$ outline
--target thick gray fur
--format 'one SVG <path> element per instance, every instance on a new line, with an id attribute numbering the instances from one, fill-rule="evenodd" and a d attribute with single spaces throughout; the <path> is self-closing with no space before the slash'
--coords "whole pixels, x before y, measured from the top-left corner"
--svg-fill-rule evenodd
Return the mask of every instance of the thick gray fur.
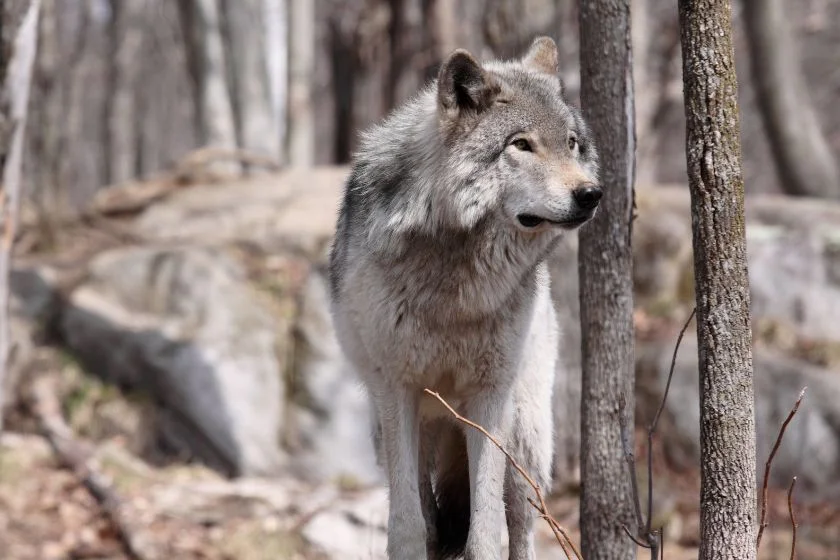
<path id="1" fill-rule="evenodd" d="M 522 60 L 479 64 L 467 51 L 457 50 L 443 64 L 437 80 L 380 124 L 365 132 L 346 189 L 330 261 L 332 310 L 340 344 L 368 389 L 376 418 L 376 441 L 389 481 L 388 557 L 393 560 L 441 559 L 464 554 L 468 560 L 501 560 L 504 519 L 508 524 L 510 559 L 533 560 L 533 511 L 527 499 L 533 492 L 506 464 L 504 456 L 479 432 L 456 425 L 439 403 L 422 392 L 427 387 L 437 391 L 463 414 L 496 435 L 543 488 L 547 488 L 553 447 L 552 392 L 559 337 L 545 260 L 563 232 L 575 229 L 596 213 L 580 201 L 581 188 L 598 191 L 597 156 L 589 132 L 578 111 L 566 103 L 557 73 L 557 47 L 550 38 L 537 38 Z"/>

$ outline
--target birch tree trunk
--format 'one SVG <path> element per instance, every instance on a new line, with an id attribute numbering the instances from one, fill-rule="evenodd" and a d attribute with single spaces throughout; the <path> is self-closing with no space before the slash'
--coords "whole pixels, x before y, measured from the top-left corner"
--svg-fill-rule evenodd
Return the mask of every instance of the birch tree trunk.
<path id="1" fill-rule="evenodd" d="M 215 0 L 178 0 L 178 4 L 185 42 L 188 65 L 194 89 L 196 118 L 196 126 L 200 143 L 206 146 L 225 148 L 233 150 L 237 147 L 236 134 L 232 104 L 227 85 L 224 46 L 221 32 L 218 7 Z M 238 164 L 226 162 L 215 167 L 217 171 L 235 173 L 240 169 Z"/>
<path id="2" fill-rule="evenodd" d="M 37 47 L 37 36 L 40 0 L 3 0 L 0 4 L 0 85 L 0 161 L 2 165 L 2 184 L 0 188 L 0 277 L 0 431 L 2 431 L 2 412 L 5 396 L 6 372 L 10 354 L 9 309 L 9 278 L 12 249 L 16 231 L 21 188 L 22 161 L 30 86 Z"/>
<path id="3" fill-rule="evenodd" d="M 280 149 L 278 129 L 278 119 L 272 105 L 266 47 L 266 12 L 264 0 L 222 0 L 223 26 L 227 56 L 226 60 L 239 148 L 275 158 L 279 156 Z"/>
<path id="4" fill-rule="evenodd" d="M 581 450 L 582 493 L 580 511 L 583 556 L 589 560 L 618 560 L 635 557 L 635 544 L 623 533 L 622 526 L 633 527 L 633 503 L 629 476 L 624 461 L 620 430 L 619 405 L 621 394 L 626 398 L 625 414 L 632 416 L 627 424 L 632 426 L 634 369 L 631 228 L 633 201 L 635 134 L 630 17 L 630 0 L 582 0 L 580 7 L 581 97 L 584 117 L 592 128 L 601 163 L 601 182 L 605 195 L 596 218 L 581 229 L 579 250 L 580 303 L 582 338 Z"/>
<path id="5" fill-rule="evenodd" d="M 687 132 L 686 147 L 688 174 L 691 197 L 699 354 L 701 473 L 700 560 L 756 559 L 756 494 L 754 400 L 744 206 L 744 187 L 742 178 L 737 83 L 732 38 L 730 0 L 679 0 L 679 9 Z"/>
<path id="6" fill-rule="evenodd" d="M 315 3 L 311 0 L 288 0 L 289 18 L 289 89 L 288 112 L 288 161 L 291 166 L 302 167 L 312 166 L 315 160 L 314 153 L 315 148 L 314 131 L 315 123 L 312 107 L 312 79 L 315 67 Z"/>
<path id="7" fill-rule="evenodd" d="M 752 79 L 757 95 L 757 102 L 782 188 L 787 194 L 840 198 L 840 168 L 824 136 L 809 95 L 797 56 L 794 39 L 782 0 L 743 0 L 743 12 L 752 69 Z"/>

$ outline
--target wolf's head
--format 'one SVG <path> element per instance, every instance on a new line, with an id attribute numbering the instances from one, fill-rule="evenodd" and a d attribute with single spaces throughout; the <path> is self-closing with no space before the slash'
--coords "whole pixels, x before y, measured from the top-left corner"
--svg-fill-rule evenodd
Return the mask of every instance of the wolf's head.
<path id="1" fill-rule="evenodd" d="M 591 135 L 578 110 L 566 103 L 558 73 L 558 51 L 554 41 L 546 36 L 535 39 L 524 58 L 514 61 L 480 64 L 465 50 L 457 50 L 442 64 L 437 81 L 438 119 L 449 173 L 460 178 L 452 187 L 455 192 L 448 195 L 451 217 L 462 226 L 469 227 L 493 212 L 511 227 L 530 233 L 577 228 L 595 215 L 602 193 L 598 180 L 598 159 Z"/>
<path id="2" fill-rule="evenodd" d="M 560 231 L 576 228 L 594 216 L 602 193 L 598 181 L 597 153 L 589 131 L 578 110 L 566 103 L 558 75 L 556 43 L 547 37 L 539 37 L 520 60 L 479 64 L 467 51 L 457 50 L 443 63 L 437 80 L 411 101 L 394 111 L 384 122 L 365 131 L 349 182 L 344 220 L 362 223 L 369 246 L 377 253 L 393 255 L 405 251 L 418 236 L 443 237 L 455 231 L 468 232 L 482 224 L 497 232 L 500 227 L 519 240 L 554 238 Z"/>

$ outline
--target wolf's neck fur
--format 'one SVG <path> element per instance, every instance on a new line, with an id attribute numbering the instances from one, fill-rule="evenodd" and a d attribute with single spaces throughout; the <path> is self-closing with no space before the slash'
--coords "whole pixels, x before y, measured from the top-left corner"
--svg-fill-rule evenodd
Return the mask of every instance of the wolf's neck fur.
<path id="1" fill-rule="evenodd" d="M 529 240 L 522 239 L 522 235 L 499 227 L 491 228 L 488 219 L 469 231 L 442 231 L 432 236 L 417 236 L 409 241 L 410 249 L 397 259 L 380 261 L 385 271 L 401 289 L 401 295 L 414 313 L 433 316 L 445 324 L 449 318 L 476 320 L 523 303 L 533 295 L 533 285 L 539 264 L 543 262 L 560 236 L 545 235 Z"/>

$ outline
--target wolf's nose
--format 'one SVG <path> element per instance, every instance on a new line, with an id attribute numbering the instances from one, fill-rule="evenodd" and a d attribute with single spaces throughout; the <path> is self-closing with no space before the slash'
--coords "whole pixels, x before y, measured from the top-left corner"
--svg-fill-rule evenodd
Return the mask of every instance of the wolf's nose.
<path id="1" fill-rule="evenodd" d="M 575 189 L 572 194 L 576 202 L 581 208 L 589 210 L 594 209 L 598 205 L 603 193 L 602 189 L 598 186 L 590 183 L 591 184 L 585 184 Z"/>

